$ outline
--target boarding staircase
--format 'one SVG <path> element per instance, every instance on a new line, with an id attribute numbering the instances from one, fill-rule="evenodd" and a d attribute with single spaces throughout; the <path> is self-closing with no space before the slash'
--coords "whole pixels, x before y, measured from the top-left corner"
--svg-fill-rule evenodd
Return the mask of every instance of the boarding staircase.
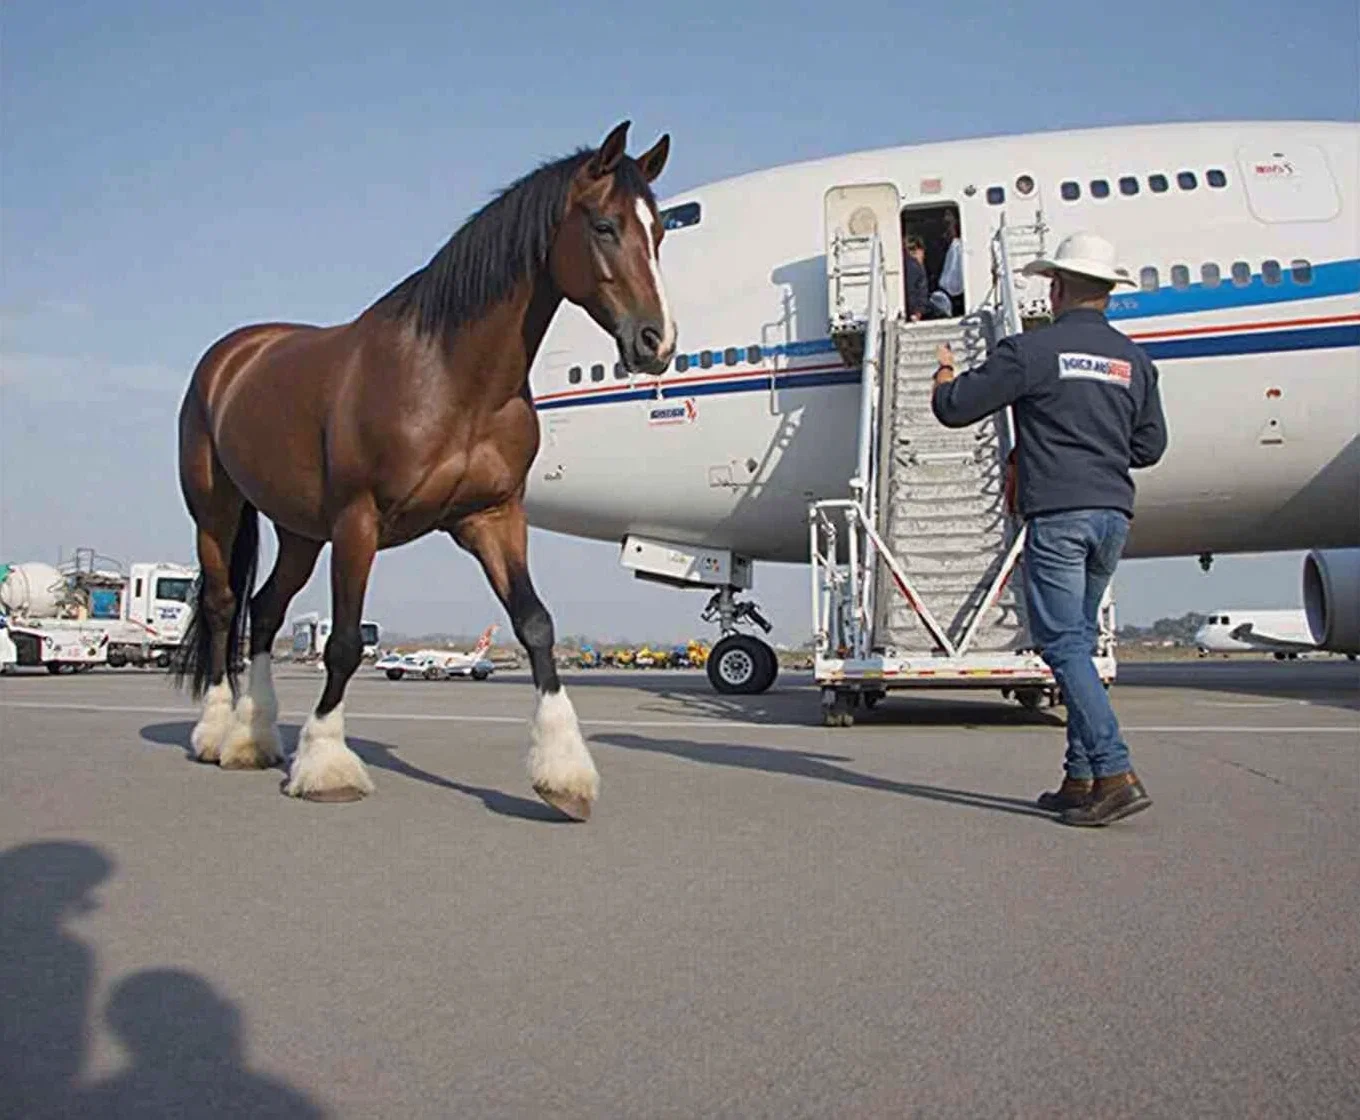
<path id="1" fill-rule="evenodd" d="M 857 197 L 851 188 L 839 188 L 833 203 L 855 220 L 839 223 L 828 191 L 828 291 L 832 337 L 845 360 L 861 364 L 858 454 L 847 497 L 815 501 L 810 507 L 814 626 L 814 675 L 822 686 L 825 722 L 846 725 L 861 699 L 873 704 L 890 688 L 933 686 L 1000 688 L 1030 706 L 1059 697 L 1051 672 L 1034 649 L 1016 569 L 1023 551 L 1024 526 L 1009 504 L 1007 484 L 1014 429 L 1009 409 L 962 429 L 945 428 L 930 408 L 939 344 L 949 344 L 960 372 L 983 361 L 998 341 L 1048 316 L 1042 287 L 1019 277 L 1021 267 L 1045 249 L 1042 215 L 1031 226 L 999 226 L 991 239 L 993 290 L 962 319 L 907 321 L 897 279 L 883 267 L 887 249 L 864 211 L 878 209 L 880 229 L 891 214 L 880 185 Z M 1103 679 L 1113 680 L 1113 600 L 1107 594 L 1096 661 Z"/>
<path id="2" fill-rule="evenodd" d="M 959 371 L 984 361 L 992 331 L 987 315 L 963 319 L 887 324 L 893 338 L 891 370 L 884 386 L 884 435 L 879 469 L 881 533 L 915 591 L 916 605 L 896 585 L 889 570 L 879 570 L 873 650 L 895 656 L 919 654 L 941 648 L 958 654 L 1018 649 L 1027 640 L 1023 604 L 1014 584 L 998 580 L 1017 534 L 1005 504 L 1006 459 L 1010 443 L 1005 415 L 994 416 L 963 429 L 945 428 L 933 415 L 931 404 L 938 345 L 949 344 Z M 984 612 L 995 584 L 997 596 Z"/>

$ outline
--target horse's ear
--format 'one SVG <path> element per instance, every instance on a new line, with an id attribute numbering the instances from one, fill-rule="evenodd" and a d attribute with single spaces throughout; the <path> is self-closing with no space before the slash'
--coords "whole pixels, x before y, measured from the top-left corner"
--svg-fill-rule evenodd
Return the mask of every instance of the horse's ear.
<path id="1" fill-rule="evenodd" d="M 669 154 L 670 138 L 668 133 L 662 135 L 653 147 L 645 153 L 637 157 L 636 161 L 647 181 L 652 182 L 659 176 L 665 165 Z"/>
<path id="2" fill-rule="evenodd" d="M 625 154 L 627 141 L 627 134 L 631 121 L 625 120 L 615 127 L 606 138 L 591 161 L 590 169 L 592 176 L 601 177 L 612 173 Z"/>

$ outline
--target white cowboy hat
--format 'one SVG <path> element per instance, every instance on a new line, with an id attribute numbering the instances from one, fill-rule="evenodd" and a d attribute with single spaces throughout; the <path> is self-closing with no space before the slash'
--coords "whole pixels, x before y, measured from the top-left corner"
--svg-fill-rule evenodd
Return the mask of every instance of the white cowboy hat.
<path id="1" fill-rule="evenodd" d="M 1054 271 L 1069 272 L 1118 284 L 1137 285 L 1126 269 L 1116 266 L 1114 245 L 1103 238 L 1091 233 L 1079 232 L 1066 237 L 1059 245 L 1053 257 L 1037 259 L 1024 266 L 1023 275 L 1051 276 Z"/>

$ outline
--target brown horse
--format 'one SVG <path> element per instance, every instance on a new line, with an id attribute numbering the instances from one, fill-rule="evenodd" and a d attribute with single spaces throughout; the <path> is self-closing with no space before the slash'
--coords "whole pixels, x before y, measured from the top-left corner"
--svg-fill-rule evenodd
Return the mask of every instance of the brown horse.
<path id="1" fill-rule="evenodd" d="M 616 340 L 621 362 L 631 371 L 660 376 L 675 350 L 676 332 L 665 298 L 657 260 L 663 232 L 651 186 L 668 159 L 668 134 L 636 160 L 626 155 L 626 121 L 600 145 L 543 165 L 508 188 L 462 226 L 428 263 L 347 323 L 328 327 L 275 323 L 241 327 L 212 344 L 195 369 L 179 414 L 179 468 L 182 493 L 195 524 L 201 572 L 192 620 L 173 673 L 204 705 L 190 739 L 194 758 L 230 769 L 267 768 L 283 762 L 271 670 L 271 648 L 290 601 L 309 579 L 324 542 L 331 542 L 332 633 L 323 653 L 327 682 L 304 726 L 282 790 L 312 801 L 356 801 L 375 788 L 362 761 L 346 746 L 343 723 L 344 690 L 362 658 L 361 615 L 374 554 L 440 530 L 477 557 L 530 660 L 539 702 L 530 728 L 529 776 L 538 795 L 574 819 L 587 819 L 598 795 L 599 777 L 553 663 L 554 626 L 530 579 L 522 495 L 540 434 L 527 376 L 548 325 L 564 298 L 580 306 Z M 253 598 L 260 513 L 274 522 L 279 544 L 274 570 Z M 250 665 L 247 689 L 240 694 L 235 669 L 248 606 Z"/>

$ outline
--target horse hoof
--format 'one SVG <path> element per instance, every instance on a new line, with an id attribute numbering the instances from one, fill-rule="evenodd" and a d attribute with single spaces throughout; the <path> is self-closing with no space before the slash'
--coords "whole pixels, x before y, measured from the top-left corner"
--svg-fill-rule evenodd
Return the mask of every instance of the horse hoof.
<path id="1" fill-rule="evenodd" d="M 367 795 L 364 791 L 352 786 L 343 786 L 331 789 L 310 790 L 291 795 L 303 800 L 325 804 L 354 802 L 362 800 Z M 286 781 L 281 787 L 281 792 L 288 794 Z"/>
<path id="2" fill-rule="evenodd" d="M 584 822 L 591 816 L 592 804 L 589 799 L 578 794 L 563 793 L 542 786 L 534 785 L 534 792 L 546 803 L 573 820 Z"/>
<path id="3" fill-rule="evenodd" d="M 275 768 L 279 765 L 281 758 L 263 755 L 249 754 L 241 755 L 225 756 L 219 763 L 221 769 L 236 771 L 252 771 L 267 770 Z"/>

